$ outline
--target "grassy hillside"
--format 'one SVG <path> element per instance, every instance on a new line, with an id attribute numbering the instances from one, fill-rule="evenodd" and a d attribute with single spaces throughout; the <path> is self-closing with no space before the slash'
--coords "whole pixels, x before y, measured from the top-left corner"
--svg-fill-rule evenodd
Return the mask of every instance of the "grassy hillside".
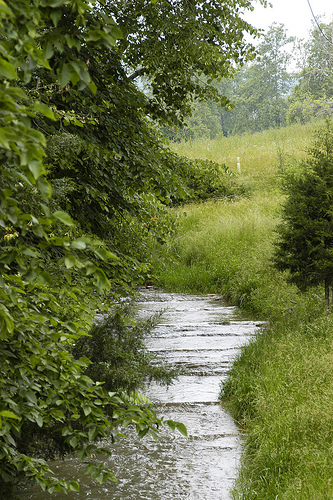
<path id="1" fill-rule="evenodd" d="M 154 264 L 160 286 L 172 290 L 206 293 L 220 293 L 228 300 L 253 313 L 257 318 L 274 319 L 295 304 L 303 301 L 296 288 L 286 283 L 284 276 L 273 269 L 271 263 L 275 228 L 279 220 L 281 204 L 283 200 L 281 189 L 281 174 L 286 165 L 306 156 L 306 150 L 311 146 L 313 134 L 318 125 L 310 124 L 304 126 L 299 125 L 276 130 L 270 130 L 260 134 L 226 137 L 211 141 L 200 141 L 175 144 L 173 149 L 179 154 L 193 158 L 198 157 L 224 163 L 238 175 L 239 181 L 247 186 L 249 195 L 232 199 L 211 201 L 204 203 L 186 205 L 175 210 L 179 219 L 179 235 L 170 241 L 168 250 L 162 256 L 158 255 Z M 237 156 L 241 163 L 241 175 L 237 171 Z"/>
<path id="2" fill-rule="evenodd" d="M 247 432 L 246 444 L 239 479 L 233 495 L 240 499 L 326 499 L 333 497 L 332 471 L 333 455 L 333 369 L 332 356 L 333 330 L 332 316 L 324 312 L 323 290 L 319 287 L 303 294 L 287 282 L 286 275 L 275 270 L 271 263 L 275 228 L 279 220 L 282 198 L 279 178 L 284 167 L 306 155 L 306 149 L 311 146 L 318 123 L 268 131 L 264 133 L 174 145 L 175 152 L 192 158 L 199 157 L 225 163 L 236 172 L 236 158 L 241 157 L 241 181 L 251 188 L 250 195 L 246 197 L 188 205 L 177 209 L 180 224 L 178 235 L 169 241 L 164 254 L 155 256 L 155 269 L 158 284 L 164 288 L 181 291 L 207 293 L 219 293 L 257 318 L 266 320 L 267 324 L 254 341 L 242 350 L 221 390 L 221 397 L 239 423 Z"/>
<path id="3" fill-rule="evenodd" d="M 310 144 L 315 125 L 310 123 L 303 126 L 295 125 L 279 129 L 273 129 L 252 135 L 246 134 L 239 136 L 222 137 L 219 139 L 177 143 L 172 147 L 177 154 L 191 158 L 200 158 L 212 160 L 220 163 L 224 163 L 237 173 L 237 157 L 240 157 L 241 171 L 241 179 L 255 188 L 264 187 L 273 182 L 277 173 L 277 168 L 282 157 L 291 157 L 300 158 L 306 156 L 306 150 Z"/>

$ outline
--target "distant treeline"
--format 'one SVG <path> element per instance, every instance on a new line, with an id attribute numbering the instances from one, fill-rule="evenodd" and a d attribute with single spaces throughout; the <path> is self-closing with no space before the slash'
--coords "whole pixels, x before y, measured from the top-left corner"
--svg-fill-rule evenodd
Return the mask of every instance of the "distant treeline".
<path id="1" fill-rule="evenodd" d="M 226 109 L 214 102 L 203 102 L 197 99 L 192 106 L 192 114 L 188 117 L 186 126 L 179 128 L 163 127 L 162 132 L 173 141 L 186 140 L 205 137 L 211 139 L 221 135 L 240 134 L 248 132 L 259 132 L 266 129 L 279 127 L 294 123 L 306 123 L 314 118 L 331 115 L 333 108 L 333 53 L 331 43 L 333 28 L 333 22 L 327 24 L 321 23 L 320 27 L 314 26 L 307 41 L 288 36 L 284 25 L 273 23 L 259 45 L 257 59 L 237 69 L 233 80 L 224 78 L 215 82 L 216 88 L 224 94 L 233 104 L 233 108 Z"/>

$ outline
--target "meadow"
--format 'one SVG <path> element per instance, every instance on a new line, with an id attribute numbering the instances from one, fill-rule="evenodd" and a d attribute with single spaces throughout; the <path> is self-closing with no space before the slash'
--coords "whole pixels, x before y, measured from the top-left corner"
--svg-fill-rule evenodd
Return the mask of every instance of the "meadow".
<path id="1" fill-rule="evenodd" d="M 275 229 L 280 220 L 284 195 L 281 189 L 281 177 L 285 168 L 291 168 L 307 155 L 307 149 L 312 146 L 314 132 L 320 123 L 313 123 L 266 131 L 262 133 L 175 144 L 172 148 L 179 154 L 192 158 L 202 158 L 225 164 L 234 171 L 246 189 L 247 195 L 238 197 L 188 204 L 172 210 L 178 216 L 179 230 L 169 241 L 161 254 L 156 251 L 153 262 L 156 283 L 165 289 L 193 293 L 214 293 L 222 295 L 230 303 L 236 304 L 252 317 L 266 322 L 254 341 L 244 348 L 234 363 L 226 382 L 221 388 L 221 399 L 244 431 L 245 439 L 243 458 L 238 480 L 233 493 L 236 499 L 288 500 L 295 499 L 327 499 L 333 497 L 332 467 L 333 461 L 333 316 L 325 312 L 323 288 L 319 287 L 302 293 L 287 280 L 287 274 L 277 271 L 273 265 Z M 240 158 L 240 174 L 237 170 L 237 158 Z"/>

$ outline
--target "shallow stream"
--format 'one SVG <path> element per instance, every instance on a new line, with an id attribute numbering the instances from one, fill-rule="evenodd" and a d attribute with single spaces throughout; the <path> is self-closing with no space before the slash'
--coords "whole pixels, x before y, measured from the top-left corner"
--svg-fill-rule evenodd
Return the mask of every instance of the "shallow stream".
<path id="1" fill-rule="evenodd" d="M 258 327 L 257 323 L 243 319 L 235 307 L 228 306 L 217 296 L 198 296 L 177 294 L 148 289 L 142 291 L 138 306 L 140 316 L 145 317 L 161 310 L 166 310 L 160 322 L 147 342 L 148 347 L 166 361 L 186 368 L 186 374 L 180 376 L 178 381 L 168 388 L 151 383 L 143 393 L 155 403 L 158 414 L 185 423 L 188 433 L 187 439 L 178 433 L 165 430 L 161 431 L 158 443 L 148 436 L 139 441 L 134 434 L 128 433 L 129 438 L 112 445 L 113 453 L 105 465 L 113 470 L 118 479 L 118 484 L 107 483 L 102 486 L 92 482 L 83 473 L 85 466 L 74 458 L 53 462 L 50 467 L 64 479 L 80 481 L 80 493 L 47 495 L 34 486 L 20 493 L 20 499 L 45 500 L 51 498 L 55 500 L 77 499 L 82 500 L 184 500 L 229 500 L 232 486 L 236 476 L 241 452 L 241 437 L 236 425 L 218 400 L 220 384 L 225 377 L 234 357 L 242 346 L 253 336 Z"/>

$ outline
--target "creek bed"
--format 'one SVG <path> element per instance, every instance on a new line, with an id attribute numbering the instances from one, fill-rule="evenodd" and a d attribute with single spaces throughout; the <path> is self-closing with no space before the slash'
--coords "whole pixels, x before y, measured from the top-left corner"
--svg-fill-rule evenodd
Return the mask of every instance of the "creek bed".
<path id="1" fill-rule="evenodd" d="M 118 479 L 118 484 L 107 483 L 100 485 L 90 480 L 84 474 L 85 465 L 72 458 L 52 462 L 51 467 L 58 475 L 68 480 L 79 479 L 81 492 L 68 494 L 58 493 L 51 497 L 34 486 L 20 493 L 20 499 L 45 500 L 51 498 L 55 500 L 82 499 L 97 500 L 173 500 L 177 499 L 202 500 L 229 500 L 232 486 L 236 476 L 241 452 L 241 436 L 233 420 L 218 401 L 221 380 L 225 379 L 232 362 L 240 347 L 249 341 L 259 326 L 256 322 L 244 320 L 235 307 L 228 306 L 217 296 L 202 296 L 168 293 L 152 289 L 143 289 L 138 304 L 138 316 L 145 317 L 161 310 L 165 311 L 153 333 L 147 340 L 147 346 L 165 361 L 185 368 L 186 372 L 169 389 L 152 383 L 142 392 L 155 403 L 158 414 L 186 424 L 188 437 L 162 429 L 157 443 L 149 435 L 139 441 L 134 432 L 126 430 L 128 437 L 112 445 L 113 455 L 105 460 L 105 465 L 113 470 Z"/>

